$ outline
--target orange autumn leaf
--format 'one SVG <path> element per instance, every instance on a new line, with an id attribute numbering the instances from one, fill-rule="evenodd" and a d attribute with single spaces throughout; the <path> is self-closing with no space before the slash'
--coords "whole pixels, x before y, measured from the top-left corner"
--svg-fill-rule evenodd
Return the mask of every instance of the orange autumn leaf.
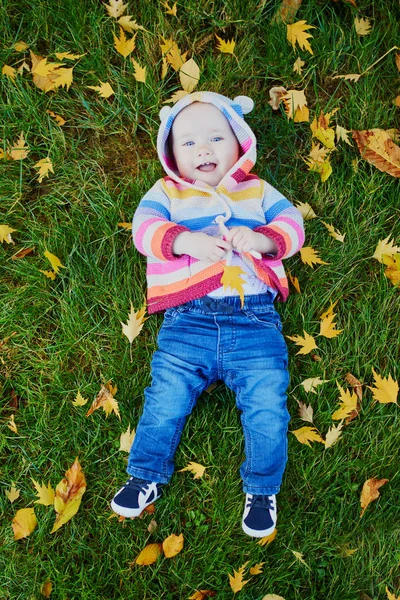
<path id="1" fill-rule="evenodd" d="M 135 563 L 139 565 L 149 565 L 153 564 L 162 553 L 162 543 L 154 543 L 152 544 L 148 544 L 139 554 L 135 560 Z"/>
<path id="2" fill-rule="evenodd" d="M 360 498 L 360 502 L 362 510 L 360 516 L 362 517 L 368 505 L 373 501 L 377 499 L 380 495 L 378 489 L 390 480 L 386 479 L 381 479 L 371 478 L 366 481 L 363 486 Z"/>
<path id="3" fill-rule="evenodd" d="M 77 457 L 71 467 L 65 472 L 65 478 L 60 481 L 55 490 L 54 507 L 57 514 L 55 522 L 51 533 L 53 533 L 70 520 L 77 512 L 81 504 L 82 497 L 86 490 L 86 480 Z"/>
<path id="4" fill-rule="evenodd" d="M 120 416 L 118 403 L 114 397 L 114 395 L 116 392 L 117 388 L 112 386 L 110 381 L 107 384 L 102 386 L 97 396 L 93 402 L 88 412 L 86 413 L 86 417 L 90 416 L 96 409 L 102 408 L 106 413 L 107 418 L 111 412 L 114 412 L 120 420 Z"/>

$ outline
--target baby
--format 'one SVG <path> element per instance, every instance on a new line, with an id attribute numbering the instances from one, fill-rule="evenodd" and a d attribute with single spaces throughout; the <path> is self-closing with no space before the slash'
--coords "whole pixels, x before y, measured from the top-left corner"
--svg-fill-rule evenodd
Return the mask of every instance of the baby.
<path id="1" fill-rule="evenodd" d="M 148 313 L 166 310 L 151 368 L 152 384 L 145 391 L 145 403 L 128 460 L 129 481 L 114 495 L 111 506 L 115 512 L 126 517 L 134 517 L 159 498 L 174 469 L 174 457 L 185 422 L 201 393 L 218 380 L 222 380 L 235 394 L 243 428 L 246 458 L 240 470 L 246 496 L 241 528 L 250 536 L 264 537 L 275 531 L 277 515 L 276 500 L 287 460 L 287 431 L 289 416 L 286 405 L 286 392 L 289 380 L 287 349 L 281 330 L 280 318 L 274 307 L 274 300 L 285 301 L 288 294 L 288 284 L 281 260 L 299 251 L 304 239 L 301 213 L 273 187 L 250 172 L 256 161 L 256 138 L 242 116 L 253 109 L 253 100 L 242 95 L 233 100 L 212 92 L 197 92 L 185 96 L 171 108 L 162 108 L 158 142 L 158 153 L 167 176 L 157 182 L 140 202 L 133 219 L 133 239 L 138 250 L 147 257 Z M 243 292 L 222 284 L 221 278 L 229 267 L 240 267 Z"/>

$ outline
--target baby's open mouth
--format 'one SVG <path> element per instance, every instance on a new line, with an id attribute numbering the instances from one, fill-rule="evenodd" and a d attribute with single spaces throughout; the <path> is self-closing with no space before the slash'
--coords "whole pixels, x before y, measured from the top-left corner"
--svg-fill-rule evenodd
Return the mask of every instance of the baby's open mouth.
<path id="1" fill-rule="evenodd" d="M 216 167 L 217 166 L 215 163 L 211 162 L 205 162 L 197 167 L 197 169 L 203 172 L 209 172 L 213 171 Z"/>

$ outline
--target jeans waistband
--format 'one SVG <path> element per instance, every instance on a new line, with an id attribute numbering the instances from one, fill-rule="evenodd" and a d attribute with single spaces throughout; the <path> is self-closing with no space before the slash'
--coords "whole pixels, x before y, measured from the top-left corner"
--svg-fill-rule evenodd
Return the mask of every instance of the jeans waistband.
<path id="1" fill-rule="evenodd" d="M 208 296 L 204 296 L 198 299 L 190 301 L 178 307 L 178 310 L 192 309 L 199 309 L 204 312 L 209 313 L 216 313 L 214 312 L 230 314 L 244 310 L 261 310 L 272 309 L 274 302 L 274 294 L 267 292 L 266 293 L 257 295 L 250 295 L 244 296 L 243 306 L 239 296 L 230 296 L 219 298 L 213 298 Z"/>

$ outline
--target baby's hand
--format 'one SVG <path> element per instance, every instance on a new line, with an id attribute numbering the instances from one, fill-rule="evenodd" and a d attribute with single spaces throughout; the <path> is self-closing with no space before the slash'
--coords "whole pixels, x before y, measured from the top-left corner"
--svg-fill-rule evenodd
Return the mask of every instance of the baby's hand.
<path id="1" fill-rule="evenodd" d="M 230 243 L 220 238 L 213 237 L 201 232 L 182 232 L 175 239 L 172 250 L 176 255 L 186 254 L 194 258 L 211 262 L 217 262 L 225 258 L 228 251 L 232 250 L 232 247 Z"/>
<path id="2" fill-rule="evenodd" d="M 260 233 L 252 231 L 251 229 L 245 226 L 238 226 L 230 229 L 228 234 L 226 236 L 226 241 L 230 242 L 235 250 L 239 252 L 247 252 L 254 251 L 262 253 L 275 253 L 279 250 L 273 240 Z"/>

